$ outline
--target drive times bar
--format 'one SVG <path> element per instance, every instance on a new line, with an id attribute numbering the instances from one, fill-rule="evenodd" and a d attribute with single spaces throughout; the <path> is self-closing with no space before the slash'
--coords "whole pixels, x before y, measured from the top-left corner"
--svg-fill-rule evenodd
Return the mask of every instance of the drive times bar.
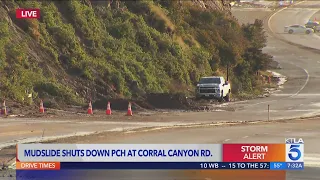
<path id="1" fill-rule="evenodd" d="M 144 169 L 172 170 L 183 169 L 195 170 L 200 169 L 206 169 L 211 170 L 215 169 L 238 170 L 304 170 L 304 162 L 60 162 L 18 162 L 18 170 L 45 170 L 52 169 L 50 170 L 71 169 L 75 170 L 77 169 L 81 170 L 86 169 L 101 169 L 122 170 L 129 169 L 133 170 Z"/>

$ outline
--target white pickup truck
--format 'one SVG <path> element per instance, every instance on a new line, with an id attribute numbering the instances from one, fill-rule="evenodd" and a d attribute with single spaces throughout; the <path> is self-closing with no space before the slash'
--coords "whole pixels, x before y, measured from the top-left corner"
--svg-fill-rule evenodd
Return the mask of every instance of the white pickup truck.
<path id="1" fill-rule="evenodd" d="M 230 101 L 231 87 L 227 80 L 226 82 L 224 78 L 225 77 L 217 76 L 212 76 L 208 77 L 202 77 L 197 85 L 196 92 L 196 96 L 198 99 L 201 98 L 211 98 L 218 99 L 220 103 L 223 99 L 228 102 Z"/>

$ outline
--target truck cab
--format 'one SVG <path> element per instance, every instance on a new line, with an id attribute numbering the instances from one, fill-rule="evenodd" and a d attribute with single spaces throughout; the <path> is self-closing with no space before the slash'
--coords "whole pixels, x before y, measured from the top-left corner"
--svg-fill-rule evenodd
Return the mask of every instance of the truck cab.
<path id="1" fill-rule="evenodd" d="M 196 92 L 196 96 L 198 99 L 203 98 L 211 98 L 219 100 L 219 102 L 223 101 L 223 99 L 227 101 L 228 102 L 230 101 L 230 97 L 231 91 L 230 83 L 223 78 L 225 77 L 219 76 L 212 76 L 208 77 L 202 77 L 199 81 L 197 85 Z"/>

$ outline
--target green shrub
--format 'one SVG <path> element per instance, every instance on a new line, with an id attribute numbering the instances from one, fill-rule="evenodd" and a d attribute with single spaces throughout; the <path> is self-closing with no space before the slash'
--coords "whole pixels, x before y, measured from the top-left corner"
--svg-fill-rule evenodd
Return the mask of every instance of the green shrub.
<path id="1" fill-rule="evenodd" d="M 177 1 L 126 1 L 121 3 L 121 7 L 129 10 L 116 9 L 114 5 L 109 9 L 106 2 L 92 2 L 93 7 L 88 6 L 82 1 L 14 1 L 10 2 L 13 7 L 18 6 L 23 8 L 36 7 L 41 9 L 41 18 L 37 20 L 21 20 L 14 22 L 26 32 L 29 36 L 24 36 L 25 42 L 16 39 L 17 35 L 5 21 L 0 21 L 0 68 L 4 75 L 0 77 L 1 86 L 0 88 L 1 94 L 23 102 L 26 94 L 24 90 L 38 92 L 40 97 L 57 98 L 60 102 L 73 103 L 82 103 L 84 99 L 74 94 L 82 86 L 81 82 L 93 89 L 100 89 L 99 94 L 106 94 L 109 86 L 114 85 L 118 95 L 129 98 L 134 94 L 130 86 L 132 81 L 137 81 L 140 89 L 146 92 L 184 92 L 196 84 L 200 77 L 216 74 L 221 75 L 226 75 L 226 67 L 229 66 L 231 70 L 230 76 L 234 90 L 238 93 L 257 93 L 261 84 L 255 76 L 255 72 L 266 69 L 272 57 L 261 51 L 266 43 L 266 38 L 262 28 L 262 21 L 257 21 L 251 24 L 241 26 L 232 18 L 218 11 L 204 11 L 185 2 L 182 9 Z M 105 81 L 98 85 L 97 81 Z M 10 37 L 14 41 L 8 41 Z M 41 46 L 35 46 L 36 42 Z"/>
<path id="2" fill-rule="evenodd" d="M 58 100 L 63 101 L 69 104 L 79 104 L 83 103 L 83 101 L 80 97 L 80 99 L 76 96 L 74 91 L 55 82 L 40 82 L 36 84 L 35 83 L 34 90 L 37 91 L 39 94 L 40 98 L 44 98 L 47 96 L 53 96 L 57 98 Z"/>

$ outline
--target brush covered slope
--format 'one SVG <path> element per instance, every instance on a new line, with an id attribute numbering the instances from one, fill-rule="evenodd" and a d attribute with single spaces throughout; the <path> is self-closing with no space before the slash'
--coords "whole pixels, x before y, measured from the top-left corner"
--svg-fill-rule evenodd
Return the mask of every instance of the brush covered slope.
<path id="1" fill-rule="evenodd" d="M 111 3 L 107 1 L 81 1 L 77 0 L 63 1 L 12 1 L 1 1 L 0 14 L 0 74 L 0 85 L 1 98 L 10 99 L 20 103 L 31 104 L 28 94 L 33 93 L 32 99 L 45 99 L 47 106 L 54 106 L 58 104 L 71 105 L 81 105 L 90 99 L 96 101 L 114 98 L 132 99 L 140 97 L 145 97 L 152 93 L 161 93 L 172 94 L 179 93 L 186 94 L 190 93 L 201 76 L 216 75 L 226 75 L 226 68 L 228 64 L 231 70 L 230 77 L 234 93 L 251 93 L 259 91 L 261 84 L 256 72 L 266 69 L 272 57 L 266 54 L 262 53 L 261 49 L 265 46 L 266 40 L 262 27 L 262 22 L 257 20 L 255 23 L 241 26 L 230 14 L 227 6 L 220 2 L 220 8 L 216 9 L 217 3 L 212 1 L 162 1 L 158 0 L 138 1 L 119 1 Z M 20 8 L 39 8 L 41 12 L 41 19 L 15 19 L 15 9 Z"/>

